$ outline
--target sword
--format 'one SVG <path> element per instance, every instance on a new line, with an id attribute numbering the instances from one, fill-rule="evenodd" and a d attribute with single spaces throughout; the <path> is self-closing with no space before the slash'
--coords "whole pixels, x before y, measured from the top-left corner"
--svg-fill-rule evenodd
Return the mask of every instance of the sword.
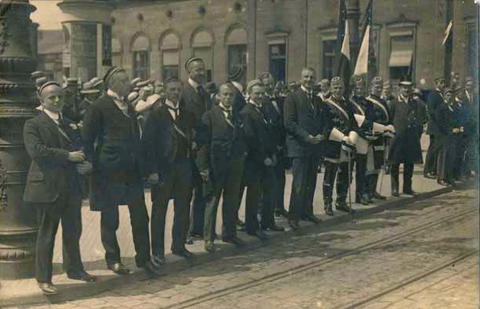
<path id="1" fill-rule="evenodd" d="M 351 216 L 353 217 L 352 206 L 351 187 L 352 178 L 351 171 L 351 153 L 349 152 L 347 152 L 348 160 L 348 189 L 349 207 L 349 211 Z"/>

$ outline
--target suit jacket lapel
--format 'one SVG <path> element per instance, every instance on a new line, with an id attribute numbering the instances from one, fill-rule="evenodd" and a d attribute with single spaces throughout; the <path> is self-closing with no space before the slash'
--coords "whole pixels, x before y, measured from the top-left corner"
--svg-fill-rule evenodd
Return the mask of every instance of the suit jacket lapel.
<path id="1" fill-rule="evenodd" d="M 66 139 L 69 142 L 71 142 L 71 140 L 68 136 L 66 132 L 61 132 L 59 127 L 55 122 L 54 120 L 49 117 L 46 113 L 42 112 L 42 121 L 49 130 L 56 136 L 57 136 L 58 142 L 60 142 L 60 138 Z"/>

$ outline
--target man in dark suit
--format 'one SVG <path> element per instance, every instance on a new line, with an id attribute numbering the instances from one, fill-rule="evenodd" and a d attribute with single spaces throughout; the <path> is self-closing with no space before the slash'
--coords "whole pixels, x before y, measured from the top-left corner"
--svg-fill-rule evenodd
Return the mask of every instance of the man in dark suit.
<path id="1" fill-rule="evenodd" d="M 286 181 L 285 171 L 287 168 L 288 163 L 286 155 L 286 146 L 285 148 L 286 133 L 283 119 L 284 97 L 279 97 L 274 95 L 274 88 L 275 82 L 273 77 L 270 72 L 265 72 L 260 74 L 259 79 L 265 86 L 265 93 L 264 100 L 262 105 L 263 111 L 271 121 L 272 125 L 270 126 L 271 130 L 270 135 L 276 144 L 276 151 L 277 163 L 274 168 L 275 179 L 274 198 L 274 202 L 275 216 L 279 217 L 280 216 L 287 218 L 288 214 L 284 206 L 285 185 Z"/>
<path id="2" fill-rule="evenodd" d="M 173 196 L 174 204 L 174 220 L 172 232 L 172 253 L 187 258 L 193 257 L 192 253 L 185 248 L 185 243 L 188 230 L 190 202 L 192 193 L 194 164 L 192 151 L 195 123 L 195 115 L 184 107 L 185 103 L 180 101 L 183 86 L 182 82 L 175 77 L 171 77 L 164 82 L 166 94 L 165 102 L 153 110 L 147 119 L 145 131 L 142 140 L 145 162 L 145 170 L 148 182 L 152 184 L 152 221 L 151 226 L 153 262 L 157 265 L 164 264 L 164 243 L 165 223 L 169 200 Z"/>
<path id="3" fill-rule="evenodd" d="M 478 152 L 479 148 L 478 143 L 479 139 L 478 136 L 479 108 L 478 83 L 475 83 L 473 77 L 466 77 L 465 82 L 464 103 L 471 112 L 471 131 L 467 133 L 468 136 L 465 142 L 466 142 L 467 147 L 465 155 L 465 161 L 463 173 L 467 179 L 472 178 L 472 171 L 475 171 L 478 175 Z"/>
<path id="4" fill-rule="evenodd" d="M 185 64 L 189 77 L 183 88 L 181 100 L 185 110 L 194 115 L 197 135 L 196 139 L 199 143 L 193 153 L 193 157 L 197 158 L 197 151 L 201 145 L 206 142 L 201 140 L 204 135 L 202 121 L 202 117 L 205 112 L 211 109 L 212 105 L 208 92 L 204 88 L 203 84 L 205 80 L 205 66 L 203 60 L 197 57 L 192 57 Z M 197 164 L 195 165 L 194 173 L 196 176 L 194 180 L 195 184 L 193 194 L 193 200 L 190 215 L 190 226 L 187 240 L 188 245 L 193 243 L 193 238 L 203 238 L 205 207 L 206 207 L 205 194 L 203 187 L 207 175 L 200 175 Z"/>
<path id="5" fill-rule="evenodd" d="M 436 112 L 439 107 L 444 104 L 443 92 L 445 88 L 445 77 L 438 77 L 434 79 L 436 89 L 430 93 L 427 99 L 427 107 L 429 118 L 427 132 L 430 136 L 430 142 L 426 158 L 424 169 L 424 176 L 427 178 L 435 179 L 436 175 L 435 173 L 436 167 L 436 160 L 438 153 L 442 147 L 440 142 L 435 143 L 435 135 L 440 133 L 438 122 L 436 118 Z"/>
<path id="6" fill-rule="evenodd" d="M 220 199 L 223 195 L 223 203 L 222 214 L 223 222 L 222 237 L 223 241 L 239 246 L 244 245 L 244 241 L 237 237 L 236 228 L 236 206 L 238 202 L 240 187 L 244 171 L 245 159 L 247 152 L 240 120 L 233 118 L 232 108 L 234 96 L 232 86 L 228 84 L 222 84 L 219 89 L 220 103 L 203 115 L 203 122 L 207 128 L 208 136 L 207 151 L 202 151 L 199 168 L 204 174 L 208 174 L 211 190 L 207 196 L 207 204 L 205 216 L 205 226 L 204 230 L 205 248 L 208 253 L 216 250 L 214 246 L 217 211 Z"/>
<path id="7" fill-rule="evenodd" d="M 245 166 L 244 182 L 247 188 L 246 201 L 245 222 L 247 234 L 264 239 L 269 237 L 260 228 L 257 217 L 260 193 L 262 189 L 264 197 L 261 216 L 262 220 L 261 225 L 272 230 L 280 230 L 275 224 L 273 212 L 273 192 L 270 184 L 274 177 L 274 172 L 273 168 L 277 162 L 275 154 L 276 146 L 274 142 L 269 135 L 271 125 L 262 110 L 262 106 L 265 89 L 262 83 L 258 80 L 253 80 L 248 84 L 247 89 L 250 99 L 240 114 L 248 150 L 248 155 L 246 159 Z"/>
<path id="8" fill-rule="evenodd" d="M 57 294 L 59 290 L 52 284 L 52 263 L 55 237 L 60 220 L 62 223 L 63 259 L 68 278 L 90 282 L 96 281 L 94 277 L 85 272 L 81 259 L 79 245 L 82 229 L 81 211 L 82 197 L 81 176 L 91 171 L 92 165 L 86 160 L 84 156 L 79 128 L 72 122 L 64 120 L 61 112 L 64 105 L 64 96 L 61 86 L 54 82 L 46 82 L 38 91 L 43 110 L 39 115 L 25 123 L 23 134 L 26 149 L 32 160 L 23 197 L 24 201 L 38 207 L 40 221 L 36 244 L 35 265 L 36 279 L 41 290 L 47 295 Z"/>
<path id="9" fill-rule="evenodd" d="M 105 257 L 108 268 L 118 274 L 130 274 L 130 270 L 122 264 L 119 245 L 117 239 L 116 232 L 119 226 L 119 205 L 128 205 L 136 254 L 135 259 L 137 267 L 144 268 L 148 271 L 155 271 L 150 261 L 150 243 L 148 225 L 149 219 L 145 203 L 143 177 L 141 164 L 140 133 L 136 115 L 133 106 L 127 102 L 127 96 L 130 92 L 131 86 L 128 76 L 124 70 L 118 67 L 113 67 L 106 73 L 104 80 L 108 90 L 87 111 L 84 117 L 83 138 L 86 158 L 93 161 L 94 171 L 90 183 L 90 206 L 93 211 L 101 211 L 101 239 L 106 252 Z"/>
<path id="10" fill-rule="evenodd" d="M 416 194 L 412 187 L 412 180 L 414 168 L 414 164 L 418 164 L 422 163 L 422 152 L 420 142 L 420 133 L 423 129 L 423 123 L 427 116 L 419 102 L 412 98 L 412 83 L 408 81 L 402 81 L 400 84 L 400 93 L 397 99 L 393 100 L 390 106 L 390 112 L 395 130 L 396 134 L 392 140 L 389 152 L 388 161 L 391 165 L 391 180 L 392 196 L 399 196 L 399 168 L 400 164 L 404 163 L 404 171 L 403 194 L 414 196 Z"/>
<path id="11" fill-rule="evenodd" d="M 287 156 L 292 159 L 292 171 L 293 177 L 289 211 L 289 225 L 294 229 L 299 229 L 299 219 L 307 220 L 317 224 L 321 222 L 313 213 L 313 202 L 317 179 L 317 168 L 322 154 L 321 143 L 324 139 L 327 111 L 327 107 L 315 93 L 313 89 L 315 84 L 316 74 L 314 68 L 303 68 L 301 74 L 301 86 L 296 90 L 288 95 L 285 101 L 284 108 L 284 122 L 287 133 L 286 142 L 287 152 Z"/>

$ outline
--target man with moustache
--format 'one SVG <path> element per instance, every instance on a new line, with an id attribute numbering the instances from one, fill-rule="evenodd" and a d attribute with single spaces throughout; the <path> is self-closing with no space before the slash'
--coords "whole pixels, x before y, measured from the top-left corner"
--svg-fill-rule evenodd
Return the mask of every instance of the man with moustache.
<path id="1" fill-rule="evenodd" d="M 244 182 L 247 188 L 246 201 L 245 223 L 247 234 L 263 239 L 268 238 L 268 235 L 263 232 L 258 223 L 257 216 L 260 195 L 261 189 L 263 193 L 262 218 L 261 225 L 272 230 L 280 230 L 275 226 L 273 211 L 273 197 L 271 183 L 274 177 L 274 167 L 277 163 L 277 159 L 275 154 L 276 148 L 276 144 L 269 135 L 271 124 L 263 111 L 262 106 L 265 89 L 260 80 L 252 80 L 247 86 L 247 92 L 249 96 L 249 101 L 240 114 L 246 143 L 248 148 L 248 154 L 245 164 Z"/>
<path id="2" fill-rule="evenodd" d="M 205 112 L 211 109 L 212 105 L 209 94 L 205 89 L 203 84 L 205 80 L 205 65 L 203 60 L 197 57 L 193 57 L 186 61 L 185 68 L 188 73 L 188 79 L 183 88 L 181 98 L 185 110 L 194 115 L 195 119 L 195 127 L 197 136 L 195 139 L 198 145 L 194 147 L 193 158 L 197 158 L 197 153 L 201 145 L 205 143 L 204 133 L 202 127 L 202 117 Z M 194 180 L 193 199 L 190 214 L 190 225 L 187 240 L 187 244 L 193 244 L 193 238 L 202 238 L 203 236 L 206 203 L 205 199 L 204 184 L 208 180 L 208 175 L 200 174 L 196 163 L 194 167 L 195 180 Z"/>
<path id="3" fill-rule="evenodd" d="M 412 188 L 412 181 L 414 164 L 422 163 L 422 155 L 419 131 L 423 130 L 423 123 L 425 116 L 420 103 L 412 98 L 412 82 L 403 80 L 400 84 L 400 92 L 398 98 L 393 101 L 390 106 L 390 112 L 393 124 L 396 134 L 391 143 L 388 160 L 391 165 L 391 182 L 392 196 L 399 197 L 399 168 L 400 164 L 404 163 L 404 173 L 403 192 L 404 194 L 413 196 L 417 194 Z"/>
<path id="4" fill-rule="evenodd" d="M 259 75 L 259 79 L 265 86 L 265 94 L 262 106 L 264 112 L 271 121 L 272 125 L 270 126 L 271 130 L 270 135 L 275 142 L 276 146 L 276 155 L 278 162 L 274 169 L 275 178 L 274 199 L 275 216 L 281 216 L 286 218 L 288 214 L 284 207 L 285 184 L 286 180 L 285 171 L 287 167 L 287 162 L 285 145 L 286 133 L 283 121 L 284 97 L 279 97 L 274 95 L 274 88 L 275 82 L 273 77 L 270 72 L 265 72 Z"/>
<path id="5" fill-rule="evenodd" d="M 237 207 L 239 196 L 238 194 L 243 176 L 245 160 L 247 151 L 240 122 L 233 115 L 232 109 L 234 94 L 230 84 L 222 84 L 219 89 L 220 103 L 204 114 L 202 119 L 208 133 L 208 151 L 203 153 L 199 167 L 201 171 L 208 170 L 209 182 L 211 182 L 212 192 L 207 195 L 207 208 L 206 206 L 204 229 L 205 249 L 208 253 L 215 251 L 214 241 L 216 236 L 215 231 L 218 205 L 222 196 L 223 202 L 222 216 L 223 222 L 222 237 L 223 241 L 240 246 L 245 245 L 244 241 L 237 237 L 236 230 Z"/>
<path id="6" fill-rule="evenodd" d="M 435 90 L 430 93 L 427 99 L 427 107 L 429 118 L 427 130 L 427 133 L 430 137 L 430 142 L 429 147 L 427 151 L 426 159 L 424 169 L 424 177 L 432 179 L 436 179 L 436 158 L 438 157 L 438 153 L 442 148 L 442 143 L 439 141 L 435 142 L 435 136 L 440 133 L 436 116 L 437 109 L 444 104 L 444 97 L 443 92 L 446 86 L 445 79 L 443 76 L 441 76 L 434 79 L 435 86 Z"/>
<path id="7" fill-rule="evenodd" d="M 174 208 L 174 219 L 172 233 L 173 240 L 171 250 L 173 254 L 187 258 L 191 258 L 195 255 L 185 248 L 185 243 L 188 231 L 189 213 L 189 206 L 192 192 L 194 163 L 192 156 L 192 144 L 194 136 L 195 122 L 195 115 L 185 107 L 185 103 L 180 100 L 183 88 L 182 82 L 175 77 L 170 77 L 164 83 L 166 94 L 166 99 L 152 111 L 147 120 L 142 140 L 147 180 L 152 186 L 152 221 L 151 226 L 153 263 L 157 267 L 165 263 L 164 253 L 164 240 L 166 217 L 169 200 L 173 196 Z"/>
<path id="8" fill-rule="evenodd" d="M 322 152 L 320 143 L 324 140 L 324 132 L 326 128 L 328 112 L 328 108 L 314 92 L 313 90 L 316 78 L 316 74 L 313 68 L 307 67 L 302 69 L 301 76 L 301 84 L 299 88 L 287 96 L 284 107 L 284 122 L 287 133 L 286 144 L 288 157 L 292 159 L 292 171 L 293 177 L 289 211 L 289 225 L 294 229 L 299 229 L 299 219 L 307 220 L 317 224 L 321 222 L 313 213 L 313 203 L 317 177 L 317 168 Z"/>
<path id="9" fill-rule="evenodd" d="M 120 275 L 126 275 L 132 272 L 121 262 L 121 254 L 116 233 L 119 226 L 119 205 L 128 205 L 132 230 L 134 245 L 136 253 L 135 260 L 137 267 L 143 268 L 149 272 L 155 271 L 154 267 L 150 261 L 150 240 L 148 227 L 149 219 L 145 203 L 142 167 L 142 158 L 139 126 L 134 108 L 126 99 L 132 88 L 127 74 L 121 67 L 112 67 L 105 75 L 104 80 L 107 90 L 87 111 L 84 117 L 83 135 L 85 156 L 88 160 L 93 162 L 94 172 L 90 180 L 90 206 L 93 211 L 101 211 L 101 240 L 106 252 L 105 257 L 108 269 Z"/>
<path id="10" fill-rule="evenodd" d="M 52 281 L 52 264 L 55 238 L 60 221 L 62 222 L 63 265 L 70 279 L 93 282 L 97 279 L 86 272 L 81 260 L 79 244 L 82 231 L 82 220 L 81 215 L 82 193 L 81 176 L 91 172 L 92 166 L 85 158 L 82 148 L 81 135 L 79 129 L 74 123 L 63 118 L 62 111 L 65 103 L 63 87 L 55 82 L 47 82 L 38 89 L 38 96 L 43 108 L 42 112 L 36 117 L 26 121 L 23 132 L 23 136 L 26 149 L 32 160 L 28 174 L 23 200 L 36 207 L 39 214 L 39 228 L 36 242 L 35 259 L 35 276 L 40 288 L 45 295 L 53 295 L 59 293 Z"/>

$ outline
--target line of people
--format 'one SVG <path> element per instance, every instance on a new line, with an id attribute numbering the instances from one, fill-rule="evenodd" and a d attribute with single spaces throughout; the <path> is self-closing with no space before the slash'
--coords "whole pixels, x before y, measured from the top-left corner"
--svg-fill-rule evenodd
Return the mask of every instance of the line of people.
<path id="1" fill-rule="evenodd" d="M 403 194 L 415 195 L 412 185 L 413 165 L 422 162 L 420 138 L 428 118 L 424 104 L 413 96 L 411 81 L 401 81 L 399 96 L 390 95 L 391 85 L 378 76 L 371 79 L 369 91 L 365 94 L 365 81 L 355 77 L 353 95 L 346 98 L 346 86 L 341 77 L 317 82 L 314 68 L 303 68 L 298 86 L 292 85 L 284 97 L 271 73 L 265 72 L 245 85 L 243 67 L 236 67 L 230 72 L 228 81 L 216 88 L 205 84 L 205 66 L 202 59 L 193 57 L 184 64 L 189 77 L 185 82 L 171 76 L 156 90 L 152 81 L 131 80 L 122 68 L 112 67 L 102 79 L 104 90 L 96 89 L 101 83 L 93 81 L 83 89 L 85 107 L 81 118 L 69 119 L 65 104 L 67 93 L 63 86 L 39 77 L 37 83 L 41 114 L 25 123 L 24 141 L 32 162 L 23 199 L 37 206 L 41 219 L 36 254 L 37 281 L 44 294 L 54 294 L 58 292 L 52 281 L 52 261 L 55 236 L 60 220 L 63 228 L 64 267 L 70 278 L 90 282 L 97 280 L 83 269 L 78 242 L 81 234 L 81 198 L 86 189 L 84 178 L 88 178 L 91 211 L 100 211 L 101 221 L 100 233 L 108 269 L 123 276 L 132 272 L 122 262 L 117 232 L 119 225 L 119 205 L 128 205 L 137 265 L 153 275 L 165 264 L 165 230 L 168 205 L 173 199 L 174 212 L 171 253 L 187 258 L 195 256 L 186 247 L 197 239 L 203 239 L 206 252 L 215 252 L 217 211 L 222 200 L 222 241 L 239 246 L 245 245 L 237 231 L 263 239 L 270 238 L 266 231 L 281 232 L 285 229 L 275 221 L 284 216 L 293 230 L 298 229 L 300 220 L 321 223 L 313 211 L 319 165 L 324 165 L 323 194 L 324 212 L 332 217 L 335 210 L 354 214 L 350 196 L 355 193 L 355 202 L 367 205 L 387 198 L 377 192 L 380 172 L 387 164 L 391 168 L 392 196 L 399 196 L 399 165 L 404 164 Z M 288 211 L 285 207 L 285 171 L 292 169 L 292 187 Z M 152 211 L 149 219 L 144 194 L 145 183 L 151 187 Z M 245 222 L 239 220 L 239 208 L 246 189 Z M 451 118 L 446 112 L 437 119 L 444 119 L 445 126 L 452 126 Z M 350 191 L 355 169 L 356 192 Z M 445 151 L 445 162 L 450 162 L 452 154 Z M 333 201 L 334 186 L 337 198 Z"/>

